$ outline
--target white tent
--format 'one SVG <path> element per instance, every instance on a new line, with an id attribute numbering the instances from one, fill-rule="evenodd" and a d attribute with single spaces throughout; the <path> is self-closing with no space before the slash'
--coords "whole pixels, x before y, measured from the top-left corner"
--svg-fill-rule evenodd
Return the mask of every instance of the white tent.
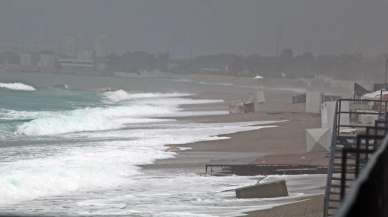
<path id="1" fill-rule="evenodd" d="M 330 142 L 331 144 L 330 137 L 331 139 L 330 130 L 327 128 L 314 128 L 312 129 L 306 129 L 306 146 L 307 152 L 314 151 L 312 150 L 318 151 L 322 151 L 324 150 L 329 151 L 330 149 Z"/>
<path id="2" fill-rule="evenodd" d="M 335 110 L 336 102 L 334 101 L 329 101 L 321 104 L 321 127 L 324 128 L 330 128 L 330 130 L 333 126 L 335 115 Z M 343 113 L 345 114 L 341 114 L 340 120 L 341 124 L 349 124 L 350 120 L 349 114 Z M 341 110 L 347 112 L 349 112 L 350 111 L 349 102 L 342 102 L 341 105 Z"/>
<path id="3" fill-rule="evenodd" d="M 388 100 L 388 91 L 386 90 L 379 90 L 374 92 L 368 93 L 366 94 L 361 97 L 363 99 L 380 100 L 382 95 L 382 99 L 384 100 Z"/>

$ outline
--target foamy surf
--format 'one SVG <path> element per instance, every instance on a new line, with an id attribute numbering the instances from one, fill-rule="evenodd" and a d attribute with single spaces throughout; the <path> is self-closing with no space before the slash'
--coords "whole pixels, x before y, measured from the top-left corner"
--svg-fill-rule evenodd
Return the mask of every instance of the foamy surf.
<path id="1" fill-rule="evenodd" d="M 54 112 L 42 114 L 37 118 L 28 122 L 24 123 L 17 128 L 16 134 L 21 135 L 36 136 L 61 134 L 75 132 L 110 130 L 119 129 L 125 127 L 125 124 L 136 123 L 145 123 L 150 121 L 149 117 L 168 115 L 173 113 L 177 109 L 173 107 L 159 107 L 143 105 L 134 105 L 132 106 L 122 106 L 102 107 L 78 109 L 70 111 Z M 151 122 L 157 122 L 158 120 L 152 118 Z"/>
<path id="2" fill-rule="evenodd" d="M 35 199 L 41 197 L 47 197 L 83 191 L 112 189 L 121 186 L 133 187 L 134 183 L 141 184 L 138 176 L 142 174 L 138 165 L 152 164 L 155 160 L 175 157 L 175 153 L 166 151 L 166 144 L 183 144 L 203 141 L 227 139 L 227 137 L 217 135 L 259 129 L 272 126 L 254 126 L 257 122 L 242 122 L 227 124 L 170 124 L 161 129 L 148 128 L 144 129 L 126 129 L 118 131 L 106 131 L 96 134 L 92 132 L 85 132 L 84 136 L 99 142 L 80 144 L 75 147 L 69 144 L 62 144 L 60 148 L 45 145 L 45 153 L 36 152 L 35 158 L 20 159 L 0 166 L 0 201 L 0 205 Z M 19 151 L 31 152 L 30 147 L 17 147 Z M 110 138 L 110 141 L 105 141 L 103 137 Z"/>
<path id="3" fill-rule="evenodd" d="M 14 82 L 16 83 L 0 83 L 0 88 L 3 88 L 11 90 L 20 91 L 34 91 L 37 89 L 34 87 L 33 86 L 18 82 Z"/>
<path id="4" fill-rule="evenodd" d="M 193 94 L 183 93 L 129 93 L 125 90 L 119 89 L 120 90 L 112 91 L 107 91 L 103 93 L 102 92 L 103 97 L 111 102 L 116 103 L 122 101 L 136 99 L 163 98 L 182 97 L 190 96 Z"/>
<path id="5" fill-rule="evenodd" d="M 187 93 L 133 93 L 120 90 L 101 93 L 79 92 L 68 90 L 68 95 L 62 99 L 78 103 L 75 99 L 92 98 L 85 105 L 81 102 L 73 108 L 63 107 L 63 110 L 44 110 L 46 105 L 42 104 L 42 109 L 25 111 L 11 110 L 12 106 L 0 109 L 0 120 L 16 124 L 11 132 L 15 134 L 9 141 L 9 145 L 2 147 L 0 155 L 0 192 L 0 210 L 5 211 L 42 215 L 58 215 L 62 214 L 89 215 L 184 216 L 229 216 L 236 211 L 236 207 L 243 207 L 247 202 L 237 202 L 224 192 L 233 186 L 237 187 L 256 182 L 247 177 L 203 177 L 185 174 L 174 174 L 150 175 L 138 166 L 151 164 L 160 159 L 174 158 L 177 153 L 169 151 L 165 144 L 184 144 L 204 141 L 228 139 L 225 134 L 276 127 L 276 121 L 227 123 L 191 123 L 187 121 L 175 120 L 176 117 L 214 114 L 225 112 L 200 110 L 196 111 L 185 110 L 180 106 L 192 104 L 222 103 L 222 100 L 204 99 L 191 99 Z M 256 202 L 247 207 L 261 207 L 268 206 Z M 19 99 L 29 94 L 13 92 Z M 39 91 L 31 95 L 46 94 Z M 220 206 L 214 208 L 214 202 Z"/>
<path id="6" fill-rule="evenodd" d="M 18 126 L 16 131 L 16 135 L 36 136 L 43 136 L 88 131 L 93 131 L 114 130 L 123 128 L 131 124 L 165 122 L 174 120 L 169 118 L 189 116 L 225 114 L 225 111 L 185 111 L 180 108 L 180 105 L 217 103 L 224 102 L 220 100 L 195 99 L 181 98 L 180 97 L 191 95 L 186 93 L 142 93 L 130 94 L 122 89 L 117 91 L 105 92 L 103 95 L 111 100 L 111 102 L 122 102 L 117 105 L 109 103 L 104 107 L 100 107 L 77 109 L 68 111 L 46 112 L 27 112 L 7 111 L 0 114 L 7 118 L 20 117 L 28 117 L 33 119 Z M 124 103 L 125 100 L 136 99 L 136 102 Z"/>

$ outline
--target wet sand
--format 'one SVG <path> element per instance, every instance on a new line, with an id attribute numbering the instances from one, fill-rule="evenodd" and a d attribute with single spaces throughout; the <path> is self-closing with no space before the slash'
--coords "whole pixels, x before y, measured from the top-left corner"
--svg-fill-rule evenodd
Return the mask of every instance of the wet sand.
<path id="1" fill-rule="evenodd" d="M 176 158 L 156 161 L 153 165 L 144 166 L 145 169 L 158 169 L 171 170 L 175 172 L 192 172 L 203 174 L 205 163 L 223 163 L 244 164 L 269 162 L 292 163 L 300 163 L 316 165 L 325 165 L 327 161 L 326 155 L 322 153 L 306 154 L 305 129 L 320 127 L 320 114 L 304 113 L 304 104 L 291 104 L 291 97 L 301 92 L 296 86 L 293 92 L 291 87 L 278 89 L 272 86 L 267 86 L 264 90 L 266 102 L 258 106 L 256 113 L 179 118 L 183 121 L 203 123 L 222 123 L 256 121 L 287 121 L 276 123 L 276 128 L 268 128 L 225 135 L 231 139 L 201 142 L 179 145 L 169 144 L 169 150 L 177 153 Z M 245 85 L 242 79 L 235 88 L 222 86 L 218 87 L 211 85 L 207 88 L 203 88 L 196 97 L 204 98 L 222 99 L 226 102 L 211 105 L 199 106 L 186 106 L 185 109 L 192 110 L 206 110 L 217 109 L 227 110 L 229 104 L 245 99 L 257 91 L 255 84 L 250 81 Z M 323 195 L 297 199 L 298 202 L 248 213 L 248 217 L 277 216 L 308 216 L 313 217 L 322 215 Z"/>
<path id="2" fill-rule="evenodd" d="M 170 144 L 170 150 L 177 153 L 176 158 L 158 161 L 152 165 L 146 166 L 146 168 L 156 168 L 188 170 L 195 170 L 195 172 L 203 172 L 205 163 L 219 163 L 223 162 L 236 163 L 254 163 L 261 157 L 273 155 L 302 154 L 306 152 L 305 135 L 305 129 L 310 128 L 316 128 L 320 127 L 320 115 L 315 114 L 304 113 L 304 104 L 291 104 L 291 98 L 296 92 L 280 90 L 273 88 L 264 90 L 266 99 L 265 103 L 259 105 L 255 113 L 194 117 L 184 118 L 180 118 L 181 121 L 186 121 L 202 123 L 225 123 L 255 121 L 283 121 L 270 125 L 276 125 L 276 127 L 236 133 L 227 135 L 221 135 L 231 138 L 226 140 L 222 140 L 199 142 L 188 144 L 178 145 Z M 220 92 L 216 93 L 196 96 L 199 98 L 211 98 L 224 99 L 225 103 L 213 105 L 205 105 L 205 108 L 198 106 L 186 106 L 185 109 L 208 109 L 213 108 L 227 110 L 229 104 L 236 101 L 236 99 L 242 96 L 244 91 L 248 94 L 252 92 L 252 89 L 235 88 L 236 95 L 230 92 L 224 94 Z"/>
<path id="3" fill-rule="evenodd" d="M 322 217 L 323 213 L 323 195 L 316 195 L 304 198 L 300 201 L 294 203 L 283 205 L 278 206 L 270 209 L 248 212 L 244 217 Z"/>

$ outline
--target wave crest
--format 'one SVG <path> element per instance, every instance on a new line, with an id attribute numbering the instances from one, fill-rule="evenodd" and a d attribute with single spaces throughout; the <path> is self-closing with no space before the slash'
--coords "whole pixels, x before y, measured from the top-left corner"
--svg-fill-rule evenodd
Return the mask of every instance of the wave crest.
<path id="1" fill-rule="evenodd" d="M 129 93 L 125 90 L 119 89 L 120 90 L 112 91 L 107 91 L 102 94 L 104 98 L 112 102 L 116 103 L 121 101 L 137 99 L 156 98 L 168 98 L 183 97 L 190 96 L 193 94 L 183 93 Z"/>
<path id="2" fill-rule="evenodd" d="M 144 105 L 135 105 L 133 106 L 103 107 L 78 109 L 70 111 L 58 112 L 53 112 L 44 116 L 22 124 L 17 127 L 16 134 L 20 135 L 35 136 L 52 135 L 69 133 L 87 131 L 97 131 L 123 128 L 127 124 L 132 123 L 136 123 L 159 122 L 163 120 L 148 118 L 165 115 L 172 114 L 177 110 L 173 107 L 159 107 Z"/>
<path id="3" fill-rule="evenodd" d="M 37 89 L 34 87 L 33 86 L 18 82 L 13 82 L 15 83 L 0 83 L 0 88 L 3 88 L 11 90 L 26 91 L 34 91 Z"/>

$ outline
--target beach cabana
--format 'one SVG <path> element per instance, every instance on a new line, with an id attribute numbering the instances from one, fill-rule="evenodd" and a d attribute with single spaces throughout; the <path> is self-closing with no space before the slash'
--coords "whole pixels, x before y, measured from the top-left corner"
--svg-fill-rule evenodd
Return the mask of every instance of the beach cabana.
<path id="1" fill-rule="evenodd" d="M 365 94 L 360 98 L 364 99 L 375 100 L 380 100 L 380 99 L 384 100 L 388 100 L 388 91 L 386 90 L 379 90 L 377 91 Z"/>

